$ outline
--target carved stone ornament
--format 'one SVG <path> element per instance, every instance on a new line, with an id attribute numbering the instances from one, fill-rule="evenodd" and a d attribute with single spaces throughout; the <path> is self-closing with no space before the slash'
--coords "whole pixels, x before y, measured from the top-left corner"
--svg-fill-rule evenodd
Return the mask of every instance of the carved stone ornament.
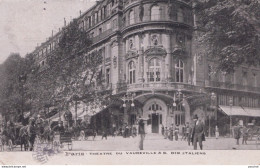
<path id="1" fill-rule="evenodd" d="M 158 47 L 152 47 L 150 48 L 145 51 L 145 55 L 149 56 L 150 55 L 157 55 L 166 56 L 167 54 L 166 50 L 164 48 Z"/>
<path id="2" fill-rule="evenodd" d="M 118 46 L 118 41 L 116 40 L 114 40 L 111 44 L 112 47 Z"/>
<path id="3" fill-rule="evenodd" d="M 157 47 L 154 47 L 147 49 L 144 54 L 146 55 L 146 61 L 150 60 L 148 59 L 155 56 L 158 57 L 158 56 L 161 57 L 166 57 L 167 53 L 165 49 L 163 48 Z"/>
<path id="4" fill-rule="evenodd" d="M 139 17 L 140 21 L 143 21 L 144 11 L 143 2 L 141 1 L 139 8 Z"/>
<path id="5" fill-rule="evenodd" d="M 153 46 L 157 46 L 159 42 L 158 43 L 159 39 L 158 41 L 158 35 L 152 35 L 151 40 Z"/>
<path id="6" fill-rule="evenodd" d="M 134 58 L 140 56 L 136 53 L 138 52 L 132 51 L 128 51 L 126 55 L 125 56 L 126 59 L 129 59 Z"/>
<path id="7" fill-rule="evenodd" d="M 115 55 L 113 58 L 113 62 L 114 68 L 117 68 L 117 57 Z"/>

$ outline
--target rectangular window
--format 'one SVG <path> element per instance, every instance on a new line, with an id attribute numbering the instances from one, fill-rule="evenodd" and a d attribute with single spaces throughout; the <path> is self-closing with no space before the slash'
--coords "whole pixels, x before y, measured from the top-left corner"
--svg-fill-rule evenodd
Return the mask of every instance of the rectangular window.
<path id="1" fill-rule="evenodd" d="M 179 69 L 177 69 L 176 72 L 176 82 L 180 82 L 179 78 L 180 79 L 179 73 L 180 75 Z"/>
<path id="2" fill-rule="evenodd" d="M 255 73 L 253 73 L 253 86 L 256 87 L 257 87 L 257 74 Z"/>
<path id="3" fill-rule="evenodd" d="M 154 72 L 149 72 L 150 80 L 152 82 L 156 81 L 154 79 Z"/>
<path id="4" fill-rule="evenodd" d="M 184 73 L 182 69 L 180 69 L 180 82 L 183 83 L 184 81 L 183 73 L 184 75 Z"/>
<path id="5" fill-rule="evenodd" d="M 133 70 L 133 83 L 135 83 L 135 70 Z"/>
<path id="6" fill-rule="evenodd" d="M 243 71 L 242 76 L 242 82 L 243 86 L 246 86 L 247 84 L 247 72 Z"/>
<path id="7" fill-rule="evenodd" d="M 106 72 L 106 79 L 107 87 L 110 83 L 110 69 L 107 69 Z"/>
<path id="8" fill-rule="evenodd" d="M 132 76 L 132 71 L 130 71 L 130 81 L 129 81 L 131 85 L 133 81 L 132 80 L 133 74 Z"/>

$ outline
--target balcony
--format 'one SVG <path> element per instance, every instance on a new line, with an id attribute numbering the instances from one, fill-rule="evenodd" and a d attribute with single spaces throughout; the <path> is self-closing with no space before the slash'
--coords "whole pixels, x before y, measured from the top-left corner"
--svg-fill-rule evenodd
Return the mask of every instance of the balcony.
<path id="1" fill-rule="evenodd" d="M 140 90 L 144 91 L 159 90 L 165 91 L 169 90 L 179 90 L 179 89 L 192 92 L 198 92 L 200 91 L 200 87 L 194 85 L 181 83 L 169 82 L 158 82 L 154 83 L 141 83 L 131 84 L 121 83 L 117 85 L 117 93 L 129 91 L 128 92 L 140 91 Z"/>
<path id="2" fill-rule="evenodd" d="M 206 87 L 210 87 L 224 89 L 234 90 L 241 91 L 256 92 L 260 92 L 260 87 L 244 86 L 246 85 L 234 84 L 221 82 L 211 81 L 206 81 Z"/>
<path id="3" fill-rule="evenodd" d="M 111 35 L 113 31 L 111 30 L 113 29 L 108 29 L 110 30 L 107 30 L 103 32 L 97 36 L 93 37 L 92 40 L 93 44 L 97 43 L 98 42 L 103 40 Z"/>
<path id="4" fill-rule="evenodd" d="M 124 8 L 126 8 L 132 4 L 136 3 L 140 3 L 141 0 L 126 0 L 124 3 Z M 191 3 L 191 0 L 179 0 L 179 1 L 189 5 L 191 5 L 192 1 Z"/>
<path id="5" fill-rule="evenodd" d="M 189 27 L 193 26 L 192 19 L 187 19 L 187 17 L 182 16 L 174 17 L 170 17 L 166 14 L 163 15 L 155 16 L 148 15 L 144 15 L 142 20 L 141 21 L 139 17 L 136 17 L 131 19 L 127 19 L 123 21 L 122 26 L 122 31 L 123 31 L 128 28 L 130 28 L 136 26 L 144 25 L 149 24 L 147 25 L 154 24 L 163 24 L 167 23 L 170 24 L 174 24 L 178 26 L 184 26 Z M 154 19 L 150 18 L 153 17 L 154 17 Z"/>

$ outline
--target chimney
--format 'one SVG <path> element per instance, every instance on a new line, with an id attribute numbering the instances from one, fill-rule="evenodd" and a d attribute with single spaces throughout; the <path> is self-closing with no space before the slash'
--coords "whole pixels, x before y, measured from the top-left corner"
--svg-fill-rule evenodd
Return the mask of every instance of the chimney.
<path id="1" fill-rule="evenodd" d="M 66 19 L 64 17 L 64 26 L 66 26 Z"/>
<path id="2" fill-rule="evenodd" d="M 80 17 L 82 13 L 80 9 L 79 13 L 80 11 Z"/>
<path id="3" fill-rule="evenodd" d="M 54 31 L 52 29 L 52 36 L 53 38 Z"/>

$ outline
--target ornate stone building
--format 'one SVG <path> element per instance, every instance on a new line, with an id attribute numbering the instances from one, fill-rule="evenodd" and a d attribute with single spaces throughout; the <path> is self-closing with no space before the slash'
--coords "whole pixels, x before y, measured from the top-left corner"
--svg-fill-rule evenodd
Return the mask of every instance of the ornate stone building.
<path id="1" fill-rule="evenodd" d="M 259 113 L 260 98 L 259 79 L 259 68 L 249 69 L 239 71 L 232 77 L 236 82 L 233 81 L 232 87 L 226 84 L 231 78 L 226 76 L 220 79 L 212 79 L 212 67 L 216 64 L 206 57 L 200 54 L 200 49 L 197 48 L 195 40 L 198 33 L 195 28 L 191 0 L 103 0 L 81 15 L 77 20 L 81 29 L 88 32 L 93 41 L 92 52 L 97 51 L 103 54 L 103 63 L 100 68 L 103 75 L 105 88 L 107 90 L 112 90 L 112 95 L 122 100 L 114 105 L 109 105 L 107 110 L 103 113 L 109 113 L 112 117 L 110 125 L 115 124 L 118 128 L 125 123 L 132 125 L 136 123 L 136 119 L 140 117 L 147 119 L 147 131 L 151 133 L 160 133 L 162 126 L 170 127 L 171 124 L 183 126 L 186 122 L 191 122 L 192 115 L 196 114 L 210 126 L 209 118 L 213 120 L 225 113 L 223 109 L 229 106 L 228 100 L 230 96 L 234 99 L 233 108 L 240 105 L 239 102 L 245 99 Z M 39 64 L 43 69 L 46 57 L 55 49 L 55 45 L 60 37 L 60 33 L 58 33 L 34 51 Z M 246 85 L 239 84 L 241 77 Z M 250 77 L 251 82 L 243 78 Z M 212 105 L 216 106 L 220 105 L 222 106 L 216 109 Z M 214 92 L 215 98 L 210 95 Z M 246 96 L 244 99 L 239 97 Z M 101 115 L 96 118 L 102 118 Z"/>

